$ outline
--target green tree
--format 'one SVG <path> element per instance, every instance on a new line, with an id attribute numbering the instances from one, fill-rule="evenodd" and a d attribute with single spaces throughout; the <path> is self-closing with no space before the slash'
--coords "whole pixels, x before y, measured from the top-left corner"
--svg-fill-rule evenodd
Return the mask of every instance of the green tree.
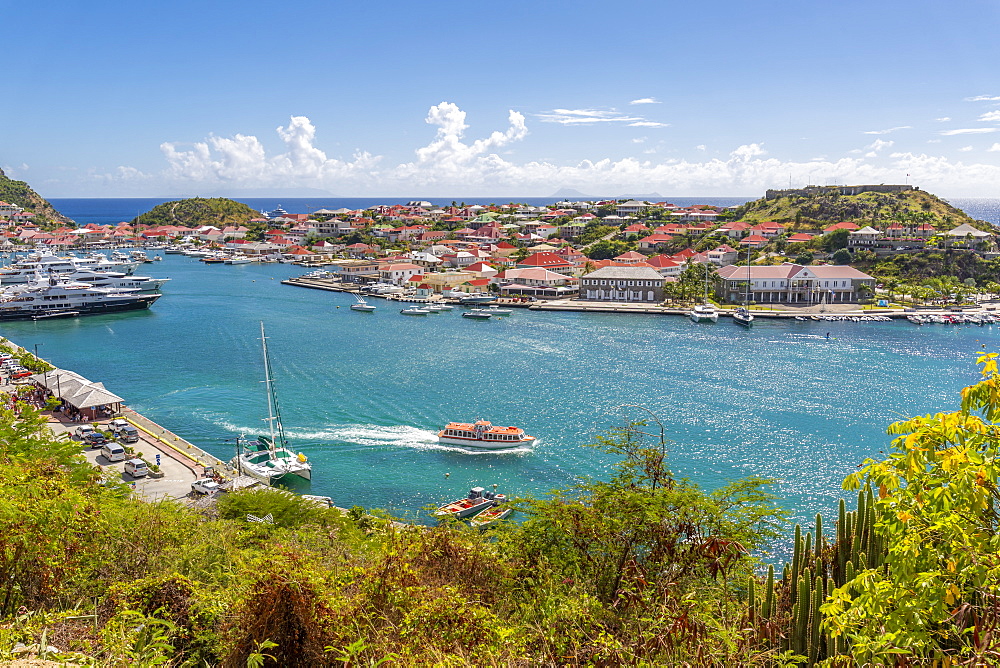
<path id="1" fill-rule="evenodd" d="M 846 248 L 842 248 L 834 252 L 831 259 L 834 265 L 847 265 L 851 263 L 852 257 L 851 253 Z"/>
<path id="2" fill-rule="evenodd" d="M 546 500 L 527 499 L 522 508 L 529 518 L 504 536 L 505 550 L 530 563 L 544 563 L 556 578 L 573 585 L 620 615 L 634 606 L 663 597 L 682 599 L 685 592 L 693 592 L 698 583 L 715 590 L 715 579 L 746 570 L 755 563 L 750 554 L 777 537 L 786 514 L 774 504 L 775 497 L 765 490 L 773 481 L 757 477 L 740 480 L 708 494 L 686 479 L 676 477 L 667 466 L 667 442 L 660 424 L 649 430 L 645 422 L 634 422 L 597 439 L 593 447 L 620 458 L 611 481 L 588 480 L 566 490 L 555 491 Z"/>
<path id="3" fill-rule="evenodd" d="M 585 250 L 585 255 L 589 258 L 595 260 L 608 259 L 613 258 L 635 248 L 633 245 L 623 241 L 611 240 L 604 240 L 595 243 Z"/>
<path id="4" fill-rule="evenodd" d="M 823 235 L 820 239 L 822 249 L 828 252 L 833 252 L 839 249 L 846 248 L 849 240 L 849 230 L 843 229 L 838 229 Z"/>
<path id="5" fill-rule="evenodd" d="M 879 491 L 873 511 L 876 527 L 888 549 L 881 567 L 861 570 L 844 586 L 834 590 L 823 610 L 828 617 L 827 627 L 832 636 L 845 638 L 852 644 L 855 665 L 913 664 L 912 659 L 946 659 L 973 665 L 993 664 L 1000 650 L 1000 641 L 995 632 L 1000 622 L 996 600 L 1000 592 L 1000 536 L 997 511 L 1000 468 L 1000 380 L 995 352 L 978 356 L 983 380 L 962 390 L 959 410 L 911 418 L 891 425 L 888 432 L 896 436 L 889 457 L 883 460 L 866 459 L 861 470 L 845 479 L 846 490 L 869 484 Z"/>

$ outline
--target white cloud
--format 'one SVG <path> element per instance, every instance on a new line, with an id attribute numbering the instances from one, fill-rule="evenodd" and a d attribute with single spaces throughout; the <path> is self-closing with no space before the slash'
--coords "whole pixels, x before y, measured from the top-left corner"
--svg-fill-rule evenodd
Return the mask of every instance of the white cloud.
<path id="1" fill-rule="evenodd" d="M 981 122 L 1000 122 L 1000 110 L 996 110 L 985 113 L 980 116 L 978 120 Z"/>
<path id="2" fill-rule="evenodd" d="M 601 123 L 624 123 L 631 127 L 647 127 L 651 128 L 668 127 L 669 124 L 648 120 L 644 117 L 625 114 L 613 109 L 602 110 L 598 109 L 568 109 L 559 108 L 537 114 L 536 115 L 541 121 L 569 125 L 589 125 Z"/>
<path id="3" fill-rule="evenodd" d="M 958 151 L 963 152 L 968 152 L 973 150 L 973 146 L 966 146 L 958 149 Z"/>
<path id="4" fill-rule="evenodd" d="M 705 151 L 707 150 L 707 146 L 703 144 L 699 144 L 701 145 L 697 145 L 695 148 L 700 151 Z"/>
<path id="5" fill-rule="evenodd" d="M 631 105 L 654 104 L 660 104 L 660 102 L 654 98 L 650 97 L 645 98 L 641 98 L 633 100 L 628 103 Z"/>
<path id="6" fill-rule="evenodd" d="M 958 129 L 945 131 L 938 133 L 943 136 L 950 136 L 972 134 L 980 134 L 993 133 L 999 130 L 996 128 L 966 128 L 962 129 Z"/>
<path id="7" fill-rule="evenodd" d="M 168 163 L 165 176 L 180 181 L 220 184 L 255 185 L 285 185 L 287 180 L 295 181 L 299 185 L 315 185 L 325 181 L 371 170 L 380 159 L 365 152 L 357 152 L 351 162 L 328 158 L 324 152 L 314 146 L 315 128 L 306 116 L 292 116 L 287 127 L 278 127 L 276 131 L 287 151 L 272 158 L 267 157 L 263 145 L 256 137 L 238 134 L 231 138 L 211 136 L 204 142 L 195 142 L 186 149 L 176 142 L 163 142 L 160 147 Z"/>
<path id="8" fill-rule="evenodd" d="M 978 95 L 980 96 L 967 97 L 963 99 L 966 101 L 974 102 L 979 101 L 1000 101 L 1000 96 Z"/>
<path id="9" fill-rule="evenodd" d="M 867 131 L 863 131 L 862 134 L 875 135 L 880 135 L 889 134 L 900 130 L 911 129 L 911 126 L 898 126 L 896 127 L 880 130 Z"/>
<path id="10" fill-rule="evenodd" d="M 214 136 L 186 145 L 165 141 L 161 147 L 167 166 L 162 172 L 148 175 L 125 166 L 106 175 L 93 175 L 89 182 L 106 186 L 106 192 L 121 192 L 134 183 L 136 196 L 224 187 L 317 187 L 348 196 L 408 196 L 416 192 L 445 196 L 449 194 L 492 196 L 546 195 L 561 184 L 596 193 L 656 191 L 677 194 L 756 195 L 772 187 L 809 182 L 866 183 L 897 183 L 906 172 L 922 188 L 955 196 L 995 194 L 1000 178 L 1000 165 L 965 163 L 943 157 L 905 152 L 888 153 L 894 142 L 877 137 L 864 150 L 878 159 L 861 154 L 804 161 L 786 160 L 767 155 L 761 142 L 739 145 L 726 156 L 714 158 L 656 157 L 649 153 L 617 160 L 597 156 L 570 165 L 541 160 L 517 160 L 508 154 L 512 146 L 529 136 L 524 114 L 509 110 L 506 127 L 469 139 L 466 113 L 453 103 L 444 102 L 429 109 L 424 120 L 435 129 L 425 144 L 414 149 L 412 161 L 384 165 L 381 158 L 359 150 L 349 159 L 330 158 L 316 144 L 318 132 L 307 117 L 294 117 L 276 131 L 283 148 L 271 156 L 254 135 Z M 1000 143 L 989 150 L 1000 153 Z"/>
<path id="11" fill-rule="evenodd" d="M 931 139 L 927 140 L 927 143 L 938 144 L 938 143 L 942 143 L 942 140 L 940 139 Z"/>
<path id="12" fill-rule="evenodd" d="M 429 185 L 443 180 L 454 179 L 462 180 L 463 175 L 474 179 L 477 173 L 490 173 L 492 166 L 506 162 L 494 153 L 487 152 L 524 138 L 528 132 L 523 114 L 510 109 L 508 115 L 509 127 L 505 132 L 495 131 L 488 137 L 468 144 L 463 143 L 462 138 L 467 127 L 465 121 L 466 113 L 453 103 L 443 102 L 431 108 L 425 120 L 428 124 L 437 125 L 438 129 L 435 139 L 427 145 L 416 150 L 417 158 L 415 162 L 397 165 L 388 176 L 392 179 L 409 180 L 421 185 Z"/>
<path id="13" fill-rule="evenodd" d="M 1000 152 L 1000 143 L 995 143 L 987 150 L 990 152 Z"/>
<path id="14" fill-rule="evenodd" d="M 864 156 L 868 158 L 873 158 L 878 156 L 879 152 L 894 145 L 894 141 L 888 140 L 877 139 L 872 143 L 864 148 L 868 151 Z"/>
<path id="15" fill-rule="evenodd" d="M 952 120 L 950 117 L 943 117 L 934 119 L 937 122 L 948 122 Z"/>
<path id="16" fill-rule="evenodd" d="M 635 138 L 631 139 L 631 142 L 635 144 L 639 144 L 643 143 L 647 141 L 647 137 L 643 137 Z"/>
<path id="17" fill-rule="evenodd" d="M 550 111 L 537 114 L 538 118 L 544 122 L 551 122 L 565 125 L 603 123 L 610 122 L 636 122 L 643 121 L 643 117 L 623 115 L 615 110 L 575 109 L 564 109 L 558 108 Z"/>

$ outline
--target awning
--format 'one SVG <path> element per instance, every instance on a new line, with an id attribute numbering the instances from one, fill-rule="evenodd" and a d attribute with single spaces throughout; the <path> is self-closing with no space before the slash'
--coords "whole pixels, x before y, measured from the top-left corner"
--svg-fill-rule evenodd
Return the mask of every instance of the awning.
<path id="1" fill-rule="evenodd" d="M 51 391 L 53 395 L 78 409 L 82 409 L 111 404 L 122 404 L 124 399 L 107 390 L 101 382 L 92 382 L 74 372 L 60 369 L 55 369 L 48 372 L 34 375 L 30 378 L 34 383 Z"/>

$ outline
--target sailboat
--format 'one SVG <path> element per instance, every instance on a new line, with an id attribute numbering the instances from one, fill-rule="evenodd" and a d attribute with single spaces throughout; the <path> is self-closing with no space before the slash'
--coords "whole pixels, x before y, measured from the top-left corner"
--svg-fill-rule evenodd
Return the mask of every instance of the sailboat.
<path id="1" fill-rule="evenodd" d="M 704 303 L 695 306 L 689 314 L 689 318 L 694 322 L 709 321 L 715 323 L 718 319 L 718 313 L 714 305 L 708 299 L 708 289 L 709 269 L 706 263 L 705 268 L 706 272 L 705 285 Z"/>
<path id="2" fill-rule="evenodd" d="M 240 453 L 230 462 L 231 466 L 241 473 L 248 475 L 270 485 L 289 475 L 299 476 L 307 480 L 311 479 L 311 465 L 304 454 L 292 452 L 287 446 L 287 441 L 284 434 L 274 387 L 263 322 L 261 322 L 261 334 L 268 405 L 268 435 L 260 435 L 254 440 L 245 441 Z"/>
<path id="3" fill-rule="evenodd" d="M 735 311 L 733 315 L 733 321 L 737 324 L 747 328 L 752 327 L 754 320 L 754 316 L 749 310 L 750 270 L 750 249 L 748 248 L 747 276 L 745 286 L 744 304 Z"/>

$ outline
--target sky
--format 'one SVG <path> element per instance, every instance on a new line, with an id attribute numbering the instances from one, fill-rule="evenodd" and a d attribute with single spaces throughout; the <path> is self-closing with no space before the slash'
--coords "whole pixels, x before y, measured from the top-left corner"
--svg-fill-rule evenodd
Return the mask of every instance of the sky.
<path id="1" fill-rule="evenodd" d="M 840 184 L 909 183 L 945 197 L 1000 197 L 1000 5 L 999 1 L 847 0 L 836 3 L 764 0 L 681 3 L 671 0 L 454 2 L 303 0 L 184 0 L 150 5 L 112 1 L 5 2 L 1 4 L 5 36 L 0 69 L 0 166 L 12 178 L 26 180 L 44 197 L 168 197 L 326 193 L 342 197 L 545 197 L 570 188 L 585 195 L 762 196 L 765 189 Z"/>

